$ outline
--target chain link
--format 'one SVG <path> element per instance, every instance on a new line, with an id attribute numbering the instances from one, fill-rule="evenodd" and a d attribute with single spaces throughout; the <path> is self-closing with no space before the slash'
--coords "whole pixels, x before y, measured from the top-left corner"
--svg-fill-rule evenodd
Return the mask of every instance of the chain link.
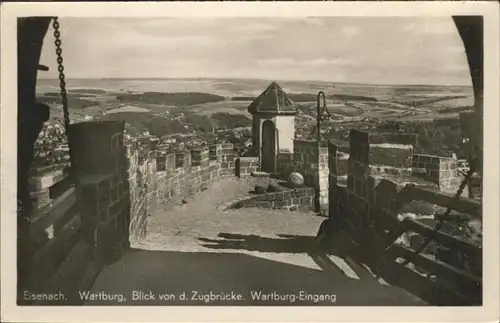
<path id="1" fill-rule="evenodd" d="M 56 51 L 59 76 L 60 84 L 60 90 L 64 119 L 64 126 L 67 135 L 68 131 L 70 122 L 68 107 L 68 104 L 65 78 L 63 61 L 60 35 L 58 18 L 54 16 L 52 25 L 54 29 L 53 36 L 54 34 L 55 39 L 54 43 L 56 47 Z"/>
<path id="2" fill-rule="evenodd" d="M 54 17 L 52 25 L 54 29 L 53 35 L 55 39 L 54 43 L 56 47 L 55 51 L 57 56 L 57 60 L 59 76 L 60 86 L 60 92 L 63 111 L 64 121 L 64 126 L 69 148 L 69 155 L 71 164 L 73 167 L 73 150 L 72 146 L 70 142 L 69 133 L 70 120 L 66 87 L 66 82 L 65 78 L 63 61 L 60 34 L 60 30 L 59 32 L 60 25 L 57 17 Z M 69 177 L 74 177 L 73 169 L 71 166 L 69 173 Z"/>

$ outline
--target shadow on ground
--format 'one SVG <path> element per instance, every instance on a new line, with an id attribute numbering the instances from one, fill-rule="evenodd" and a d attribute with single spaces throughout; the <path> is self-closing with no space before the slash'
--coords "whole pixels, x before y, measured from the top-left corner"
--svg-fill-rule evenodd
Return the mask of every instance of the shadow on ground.
<path id="1" fill-rule="evenodd" d="M 373 283 L 380 284 L 378 279 L 367 268 L 340 251 L 329 248 L 328 252 L 322 245 L 321 247 L 314 236 L 278 234 L 278 238 L 269 238 L 256 235 L 248 235 L 228 233 L 219 233 L 220 239 L 199 238 L 205 248 L 221 250 L 244 250 L 256 252 L 270 253 L 307 254 L 323 271 L 331 273 L 345 275 L 349 279 L 360 279 L 369 284 Z M 344 266 L 339 266 L 331 260 L 330 255 L 341 262 Z M 346 275 L 346 271 L 352 272 L 356 278 L 352 278 Z"/>
<path id="2" fill-rule="evenodd" d="M 235 249 L 253 251 L 279 253 L 308 253 L 316 248 L 315 236 L 296 235 L 290 235 L 278 234 L 279 239 L 262 237 L 258 235 L 248 235 L 228 233 L 219 233 L 220 239 L 198 238 L 199 241 L 204 242 L 203 247 L 213 249 Z"/>
<path id="3" fill-rule="evenodd" d="M 311 255 L 321 260 L 316 260 L 324 270 L 317 270 L 262 258 L 247 254 L 233 253 L 150 251 L 134 249 L 116 263 L 106 268 L 100 275 L 93 288 L 93 292 L 104 291 L 108 294 L 118 293 L 124 295 L 125 300 L 121 302 L 115 300 L 105 301 L 101 300 L 87 301 L 85 305 L 109 305 L 113 304 L 134 305 L 237 305 L 282 306 L 315 305 L 332 306 L 336 305 L 347 306 L 353 305 L 362 306 L 409 306 L 426 305 L 403 291 L 380 283 L 375 280 L 352 279 L 337 270 L 331 270 L 321 255 Z M 223 294 L 241 295 L 241 300 L 217 300 L 209 296 Z M 155 296 L 155 299 L 133 299 L 133 291 Z M 311 240 L 311 237 L 298 236 L 290 239 L 296 243 L 300 240 Z M 276 242 L 275 249 L 284 250 L 291 247 Z M 169 294 L 169 300 L 159 299 L 161 294 Z M 186 299 L 179 298 L 185 292 Z M 204 299 L 200 296 L 209 297 Z"/>

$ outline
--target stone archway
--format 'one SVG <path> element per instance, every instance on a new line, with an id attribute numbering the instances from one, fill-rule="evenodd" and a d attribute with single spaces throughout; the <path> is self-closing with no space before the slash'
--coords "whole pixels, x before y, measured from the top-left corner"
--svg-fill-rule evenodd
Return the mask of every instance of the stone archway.
<path id="1" fill-rule="evenodd" d="M 276 156 L 276 128 L 274 122 L 270 120 L 265 120 L 262 125 L 262 134 L 261 157 L 261 171 L 270 173 L 275 172 Z"/>

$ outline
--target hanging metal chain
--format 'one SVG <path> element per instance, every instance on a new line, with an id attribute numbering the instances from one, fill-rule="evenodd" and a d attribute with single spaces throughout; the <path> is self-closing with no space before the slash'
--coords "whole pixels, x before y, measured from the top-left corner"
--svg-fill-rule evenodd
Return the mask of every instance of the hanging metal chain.
<path id="1" fill-rule="evenodd" d="M 60 89 L 61 101 L 63 110 L 64 122 L 64 127 L 69 149 L 69 155 L 71 166 L 73 166 L 74 159 L 73 156 L 73 149 L 71 143 L 70 144 L 69 131 L 70 121 L 68 104 L 66 86 L 62 53 L 60 34 L 59 27 L 60 27 L 59 22 L 57 17 L 54 17 L 52 25 L 54 29 L 53 35 L 55 39 L 54 43 L 56 47 L 56 51 L 58 68 L 60 84 Z M 74 176 L 73 167 L 70 167 L 69 171 L 69 175 L 74 181 Z"/>
<path id="2" fill-rule="evenodd" d="M 56 47 L 56 51 L 58 67 L 59 76 L 60 84 L 60 92 L 64 118 L 64 126 L 67 135 L 68 131 L 70 122 L 67 97 L 66 84 L 64 70 L 62 52 L 60 35 L 58 18 L 54 16 L 52 25 L 54 29 L 53 36 L 54 34 L 55 39 L 54 43 Z"/>

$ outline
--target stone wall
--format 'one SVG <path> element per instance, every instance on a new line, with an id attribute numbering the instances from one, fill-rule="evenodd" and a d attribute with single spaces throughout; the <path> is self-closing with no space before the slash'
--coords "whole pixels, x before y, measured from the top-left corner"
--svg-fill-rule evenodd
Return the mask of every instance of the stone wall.
<path id="1" fill-rule="evenodd" d="M 129 240 L 130 198 L 127 168 L 126 152 L 123 140 L 124 122 L 90 122 L 72 125 L 69 136 L 70 144 L 73 148 L 73 156 L 74 160 L 72 170 L 75 177 L 79 207 L 85 241 L 94 248 L 94 260 L 98 264 L 105 263 L 121 255 L 123 249 L 129 248 Z"/>
<path id="2" fill-rule="evenodd" d="M 339 151 L 344 147 L 340 147 L 335 143 L 329 141 L 328 150 L 328 157 L 329 179 L 329 213 L 331 214 L 338 211 L 338 207 L 337 202 L 338 196 L 338 192 L 337 186 L 341 189 L 347 186 L 347 179 L 349 160 L 349 154 L 344 152 Z"/>
<path id="3" fill-rule="evenodd" d="M 371 134 L 359 131 L 352 130 L 350 134 L 350 152 L 348 156 L 338 151 L 337 145 L 330 143 L 329 148 L 330 188 L 330 216 L 341 219 L 355 232 L 359 232 L 362 228 L 375 227 L 381 235 L 386 230 L 399 226 L 398 213 L 407 202 L 400 193 L 409 184 L 416 184 L 420 187 L 439 191 L 444 185 L 443 183 L 455 174 L 451 171 L 457 164 L 455 160 L 442 157 L 413 154 L 413 147 L 409 145 L 392 143 L 379 144 L 377 135 L 373 139 Z M 430 201 L 430 195 L 423 198 L 418 196 L 418 200 L 428 209 L 437 202 L 446 205 L 445 197 Z M 421 166 L 426 172 L 421 176 L 416 176 L 415 168 Z M 341 185 L 347 173 L 346 185 Z M 359 237 L 351 237 L 357 241 Z"/>
<path id="4" fill-rule="evenodd" d="M 238 178 L 250 176 L 253 172 L 257 172 L 259 169 L 259 157 L 240 157 L 236 159 L 235 168 L 235 173 Z"/>
<path id="5" fill-rule="evenodd" d="M 440 189 L 444 191 L 451 190 L 457 190 L 460 184 L 463 179 L 463 175 L 459 173 L 459 163 L 456 158 L 452 158 L 437 156 L 418 154 L 414 154 L 412 160 L 413 174 L 438 185 Z"/>
<path id="6" fill-rule="evenodd" d="M 467 223 L 477 225 L 482 216 L 481 203 L 472 199 L 463 198 L 456 200 L 452 194 L 443 192 L 453 179 L 457 161 L 451 158 L 413 154 L 413 147 L 405 144 L 388 143 L 380 144 L 373 140 L 369 133 L 352 130 L 350 134 L 350 152 L 348 156 L 342 153 L 334 143 L 329 143 L 330 195 L 330 223 L 328 231 L 334 236 L 342 236 L 334 244 L 344 252 L 351 253 L 357 260 L 366 264 L 376 270 L 380 260 L 389 257 L 403 257 L 402 253 L 393 253 L 408 248 L 410 254 L 419 247 L 436 225 L 436 210 L 443 212 L 449 206 L 453 212 L 464 215 L 469 219 Z M 476 275 L 481 276 L 481 238 L 464 240 L 449 233 L 439 231 L 433 238 L 433 242 L 422 252 L 448 264 L 446 265 L 423 258 L 419 259 L 417 269 L 427 273 L 441 272 L 440 281 L 444 279 L 452 272 L 462 271 L 459 277 L 469 277 L 471 271 Z M 341 185 L 341 178 L 347 174 L 347 185 Z M 416 176 L 420 167 L 426 171 L 422 176 Z M 390 253 L 386 250 L 387 245 L 395 246 Z M 445 224 L 445 230 L 450 230 L 449 225 Z M 429 226 L 424 220 L 433 223 Z M 347 160 L 347 172 L 344 167 Z"/>
<path id="7" fill-rule="evenodd" d="M 31 185 L 40 207 L 32 213 L 33 229 L 36 245 L 41 247 L 34 254 L 28 267 L 34 270 L 28 274 L 29 280 L 22 283 L 27 289 L 40 292 L 62 291 L 69 297 L 61 303 L 76 305 L 81 304 L 77 291 L 88 289 L 104 266 L 118 260 L 130 247 L 130 242 L 146 237 L 147 217 L 159 207 L 180 201 L 205 189 L 221 178 L 235 175 L 235 153 L 232 144 L 220 144 L 200 149 L 170 153 L 163 151 L 146 151 L 136 144 L 123 144 L 124 123 L 120 122 L 103 122 L 99 121 L 71 125 L 69 137 L 74 159 L 71 171 L 71 181 L 67 181 L 67 174 L 63 172 L 33 179 Z M 255 160 L 243 160 L 238 171 L 246 174 L 254 165 Z M 307 203 L 301 196 L 300 203 Z"/>
<path id="8" fill-rule="evenodd" d="M 380 132 L 370 132 L 370 144 L 378 144 L 391 143 L 405 145 L 411 145 L 414 147 L 418 147 L 418 134 L 412 133 L 396 133 L 388 132 L 390 133 Z"/>
<path id="9" fill-rule="evenodd" d="M 314 209 L 314 200 L 315 190 L 312 188 L 298 188 L 296 189 L 292 189 L 280 192 L 267 193 L 245 198 L 236 202 L 229 206 L 230 209 L 249 207 L 254 207 L 278 209 L 286 209 L 292 211 L 309 211 Z"/>
<path id="10" fill-rule="evenodd" d="M 37 209 L 31 214 L 31 230 L 33 234 L 33 244 L 34 252 L 31 258 L 25 260 L 28 264 L 29 272 L 26 279 L 19 284 L 26 290 L 42 293 L 51 293 L 57 290 L 63 292 L 67 298 L 60 303 L 78 305 L 81 301 L 77 291 L 90 288 L 95 278 L 104 267 L 120 258 L 129 248 L 130 195 L 127 170 L 128 166 L 123 139 L 124 124 L 120 122 L 90 122 L 70 125 L 69 142 L 72 149 L 73 161 L 70 176 L 51 186 L 50 203 L 43 208 Z M 35 190 L 40 184 L 46 190 L 49 180 L 35 180 L 39 185 L 34 185 Z M 43 305 L 43 301 L 35 305 Z"/>
<path id="11" fill-rule="evenodd" d="M 67 290 L 69 296 L 74 285 L 85 290 L 105 265 L 120 257 L 130 246 L 130 239 L 142 239 L 146 234 L 147 217 L 160 205 L 176 202 L 206 189 L 221 177 L 246 176 L 258 169 L 258 158 L 236 158 L 232 144 L 220 144 L 200 149 L 170 153 L 159 151 L 142 154 L 136 145 L 123 145 L 123 122 L 90 122 L 72 126 L 69 137 L 74 154 L 72 173 L 75 186 L 69 194 L 59 192 L 52 209 L 42 211 L 49 214 L 50 221 L 39 214 L 33 225 L 42 231 L 51 225 L 58 243 L 43 248 L 35 253 L 32 278 L 41 282 L 43 286 L 35 286 L 32 290 L 41 291 L 53 289 Z M 456 185 L 458 162 L 451 158 L 413 154 L 413 146 L 405 144 L 379 143 L 379 137 L 353 130 L 350 135 L 349 154 L 332 142 L 327 148 L 321 147 L 319 153 L 315 142 L 296 140 L 294 152 L 281 152 L 278 156 L 278 170 L 285 179 L 292 172 L 299 172 L 304 175 L 307 188 L 264 194 L 239 202 L 239 206 L 252 206 L 298 210 L 307 210 L 312 208 L 316 185 L 320 188 L 321 204 L 329 204 L 329 218 L 341 221 L 351 241 L 367 259 L 378 259 L 377 252 L 385 252 L 381 247 L 373 244 L 372 233 L 376 232 L 383 241 L 391 231 L 398 232 L 400 224 L 399 214 L 403 206 L 412 199 L 443 206 L 450 206 L 459 212 L 481 218 L 481 202 L 466 199 L 455 201 L 452 196 L 438 191 Z M 32 188 L 41 196 L 40 201 L 48 200 L 55 191 L 65 191 L 66 184 L 50 191 L 47 186 L 58 176 L 49 179 L 42 178 L 32 184 Z M 419 180 L 418 187 L 407 184 Z M 417 172 L 422 168 L 426 173 Z"/>
<path id="12" fill-rule="evenodd" d="M 320 206 L 327 209 L 328 207 L 329 197 L 328 193 L 329 181 L 328 152 L 328 147 L 321 147 L 320 149 L 318 175 L 320 195 Z"/>
<path id="13" fill-rule="evenodd" d="M 253 158 L 243 158 L 238 161 L 232 144 L 218 144 L 209 147 L 173 153 L 168 153 L 161 151 L 150 152 L 142 162 L 138 157 L 139 153 L 133 144 L 128 147 L 128 158 L 129 162 L 128 177 L 130 189 L 131 205 L 131 212 L 130 231 L 132 239 L 143 239 L 146 234 L 146 224 L 147 218 L 158 206 L 178 202 L 184 199 L 210 187 L 217 180 L 224 177 L 236 176 L 238 170 L 240 175 L 248 175 L 255 167 Z M 236 167 L 237 160 L 240 165 Z"/>
<path id="14" fill-rule="evenodd" d="M 290 173 L 297 172 L 304 176 L 304 185 L 311 187 L 317 187 L 319 184 L 320 198 L 320 206 L 323 208 L 327 208 L 328 204 L 328 188 L 329 184 L 328 151 L 328 147 L 321 147 L 318 160 L 318 149 L 316 141 L 302 140 L 294 140 L 294 152 L 280 152 L 277 159 L 278 171 L 283 178 L 283 179 L 287 179 Z"/>

